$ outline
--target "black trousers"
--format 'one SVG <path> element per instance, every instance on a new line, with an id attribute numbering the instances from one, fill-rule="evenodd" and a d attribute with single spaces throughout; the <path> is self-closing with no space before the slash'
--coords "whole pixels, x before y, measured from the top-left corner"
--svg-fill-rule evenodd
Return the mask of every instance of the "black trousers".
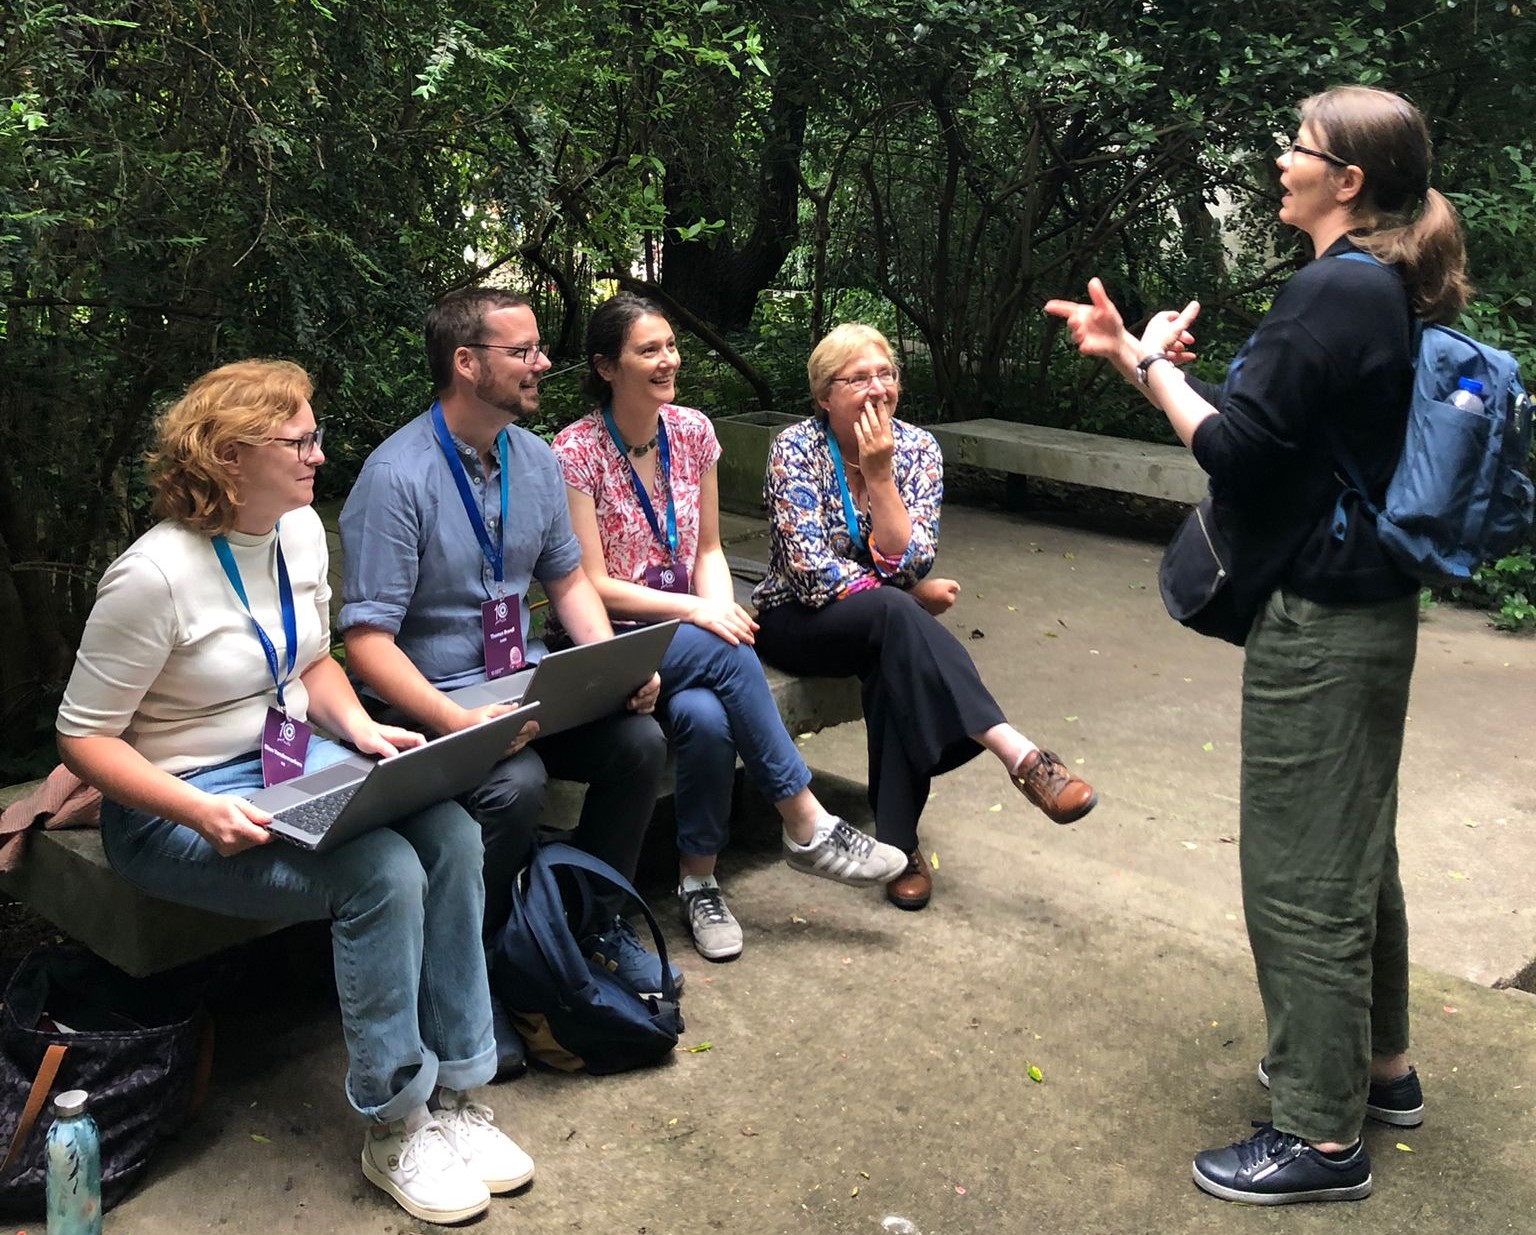
<path id="1" fill-rule="evenodd" d="M 895 587 L 882 586 L 858 592 L 816 611 L 791 603 L 758 614 L 757 650 L 768 663 L 800 676 L 842 677 L 852 674 L 860 677 L 868 738 L 868 799 L 875 816 L 877 838 L 909 852 L 918 846 L 917 825 L 929 793 L 931 778 L 964 764 L 983 749 L 971 736 L 1004 722 L 1004 714 L 984 686 L 966 649 L 909 594 Z"/>

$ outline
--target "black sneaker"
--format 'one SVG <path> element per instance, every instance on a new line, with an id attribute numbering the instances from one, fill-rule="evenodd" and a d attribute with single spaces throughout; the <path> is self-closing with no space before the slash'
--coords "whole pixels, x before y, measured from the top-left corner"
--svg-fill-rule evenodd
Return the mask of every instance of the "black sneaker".
<path id="1" fill-rule="evenodd" d="M 1369 1160 L 1362 1140 L 1343 1158 L 1337 1159 L 1310 1147 L 1302 1138 L 1278 1131 L 1271 1124 L 1260 1124 L 1254 1137 L 1225 1148 L 1203 1151 L 1193 1158 L 1192 1181 L 1205 1192 L 1225 1200 L 1251 1204 L 1274 1205 L 1300 1202 L 1360 1200 L 1371 1194 L 1372 1182 Z"/>
<path id="2" fill-rule="evenodd" d="M 1411 1067 L 1405 1076 L 1389 1082 L 1371 1082 L 1368 1089 L 1366 1111 L 1368 1117 L 1389 1125 L 1408 1128 L 1419 1127 L 1423 1121 L 1424 1106 L 1422 1090 L 1416 1070 Z M 1260 1084 L 1267 1088 L 1270 1084 L 1266 1060 L 1260 1060 L 1257 1073 Z"/>

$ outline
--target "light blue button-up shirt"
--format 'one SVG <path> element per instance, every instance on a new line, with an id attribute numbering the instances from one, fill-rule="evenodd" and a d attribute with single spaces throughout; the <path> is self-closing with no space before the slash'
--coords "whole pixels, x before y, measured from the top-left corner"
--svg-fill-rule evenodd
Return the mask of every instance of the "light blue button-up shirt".
<path id="1" fill-rule="evenodd" d="M 341 514 L 340 531 L 344 560 L 340 629 L 361 625 L 387 631 L 424 676 L 438 689 L 449 690 L 485 679 L 481 605 L 498 593 L 491 564 L 485 559 L 426 413 L 399 429 L 369 456 Z M 514 425 L 509 430 L 509 509 L 501 523 L 499 463 L 484 471 L 476 451 L 457 437 L 453 439 L 490 536 L 501 535 L 504 551 L 504 594 L 520 599 L 522 634 L 530 662 L 542 656 L 543 646 L 529 643 L 527 591 L 533 578 L 545 583 L 564 577 L 581 564 L 580 546 L 571 527 L 561 471 L 546 442 Z"/>

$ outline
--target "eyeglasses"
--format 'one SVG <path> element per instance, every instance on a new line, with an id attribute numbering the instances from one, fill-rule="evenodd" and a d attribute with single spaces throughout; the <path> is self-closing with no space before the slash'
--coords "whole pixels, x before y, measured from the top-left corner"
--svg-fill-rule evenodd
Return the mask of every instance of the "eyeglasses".
<path id="1" fill-rule="evenodd" d="M 1344 169 L 1351 165 L 1345 160 L 1331 153 L 1306 146 L 1293 140 L 1288 146 L 1288 154 L 1304 154 L 1321 160 L 1337 168 Z"/>
<path id="2" fill-rule="evenodd" d="M 832 383 L 844 383 L 852 392 L 862 392 L 868 390 L 877 379 L 883 386 L 894 386 L 898 384 L 899 376 L 897 372 L 889 367 L 871 373 L 831 378 Z"/>
<path id="3" fill-rule="evenodd" d="M 315 430 L 296 437 L 276 437 L 265 439 L 269 442 L 295 446 L 298 460 L 302 463 L 310 462 L 317 451 L 321 449 L 324 433 L 323 426 L 318 426 Z"/>
<path id="4" fill-rule="evenodd" d="M 516 358 L 524 363 L 534 363 L 539 354 L 549 357 L 550 353 L 548 344 L 542 340 L 531 344 L 514 346 L 483 343 L 465 343 L 460 346 L 486 350 L 498 350 Z"/>

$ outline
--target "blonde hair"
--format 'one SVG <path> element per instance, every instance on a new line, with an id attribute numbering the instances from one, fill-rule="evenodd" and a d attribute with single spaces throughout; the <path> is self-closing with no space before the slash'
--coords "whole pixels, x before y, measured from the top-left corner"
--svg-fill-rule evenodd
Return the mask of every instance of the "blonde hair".
<path id="1" fill-rule="evenodd" d="M 225 365 L 196 379 L 182 397 L 169 406 L 157 422 L 155 447 L 146 457 L 156 517 L 173 520 L 209 535 L 225 534 L 234 527 L 239 506 L 235 481 L 229 470 L 237 444 L 260 445 L 273 431 L 295 415 L 314 391 L 311 380 L 303 368 L 289 361 L 252 359 Z"/>
<path id="2" fill-rule="evenodd" d="M 833 381 L 839 370 L 867 346 L 873 345 L 883 352 L 892 369 L 899 373 L 900 367 L 890 343 L 879 330 L 861 323 L 844 323 L 834 328 L 816 345 L 807 363 L 807 373 L 810 392 L 817 412 L 821 413 L 821 400 L 829 394 Z"/>
<path id="3" fill-rule="evenodd" d="M 1433 156 L 1427 124 L 1417 108 L 1397 94 L 1369 87 L 1344 85 L 1305 99 L 1298 107 L 1301 122 L 1310 126 L 1328 151 L 1362 170 L 1363 185 L 1353 207 L 1358 223 L 1349 234 L 1358 247 L 1399 271 L 1419 316 L 1433 322 L 1452 322 L 1469 300 L 1472 292 L 1465 273 L 1466 254 L 1462 230 L 1455 207 L 1429 184 Z"/>

